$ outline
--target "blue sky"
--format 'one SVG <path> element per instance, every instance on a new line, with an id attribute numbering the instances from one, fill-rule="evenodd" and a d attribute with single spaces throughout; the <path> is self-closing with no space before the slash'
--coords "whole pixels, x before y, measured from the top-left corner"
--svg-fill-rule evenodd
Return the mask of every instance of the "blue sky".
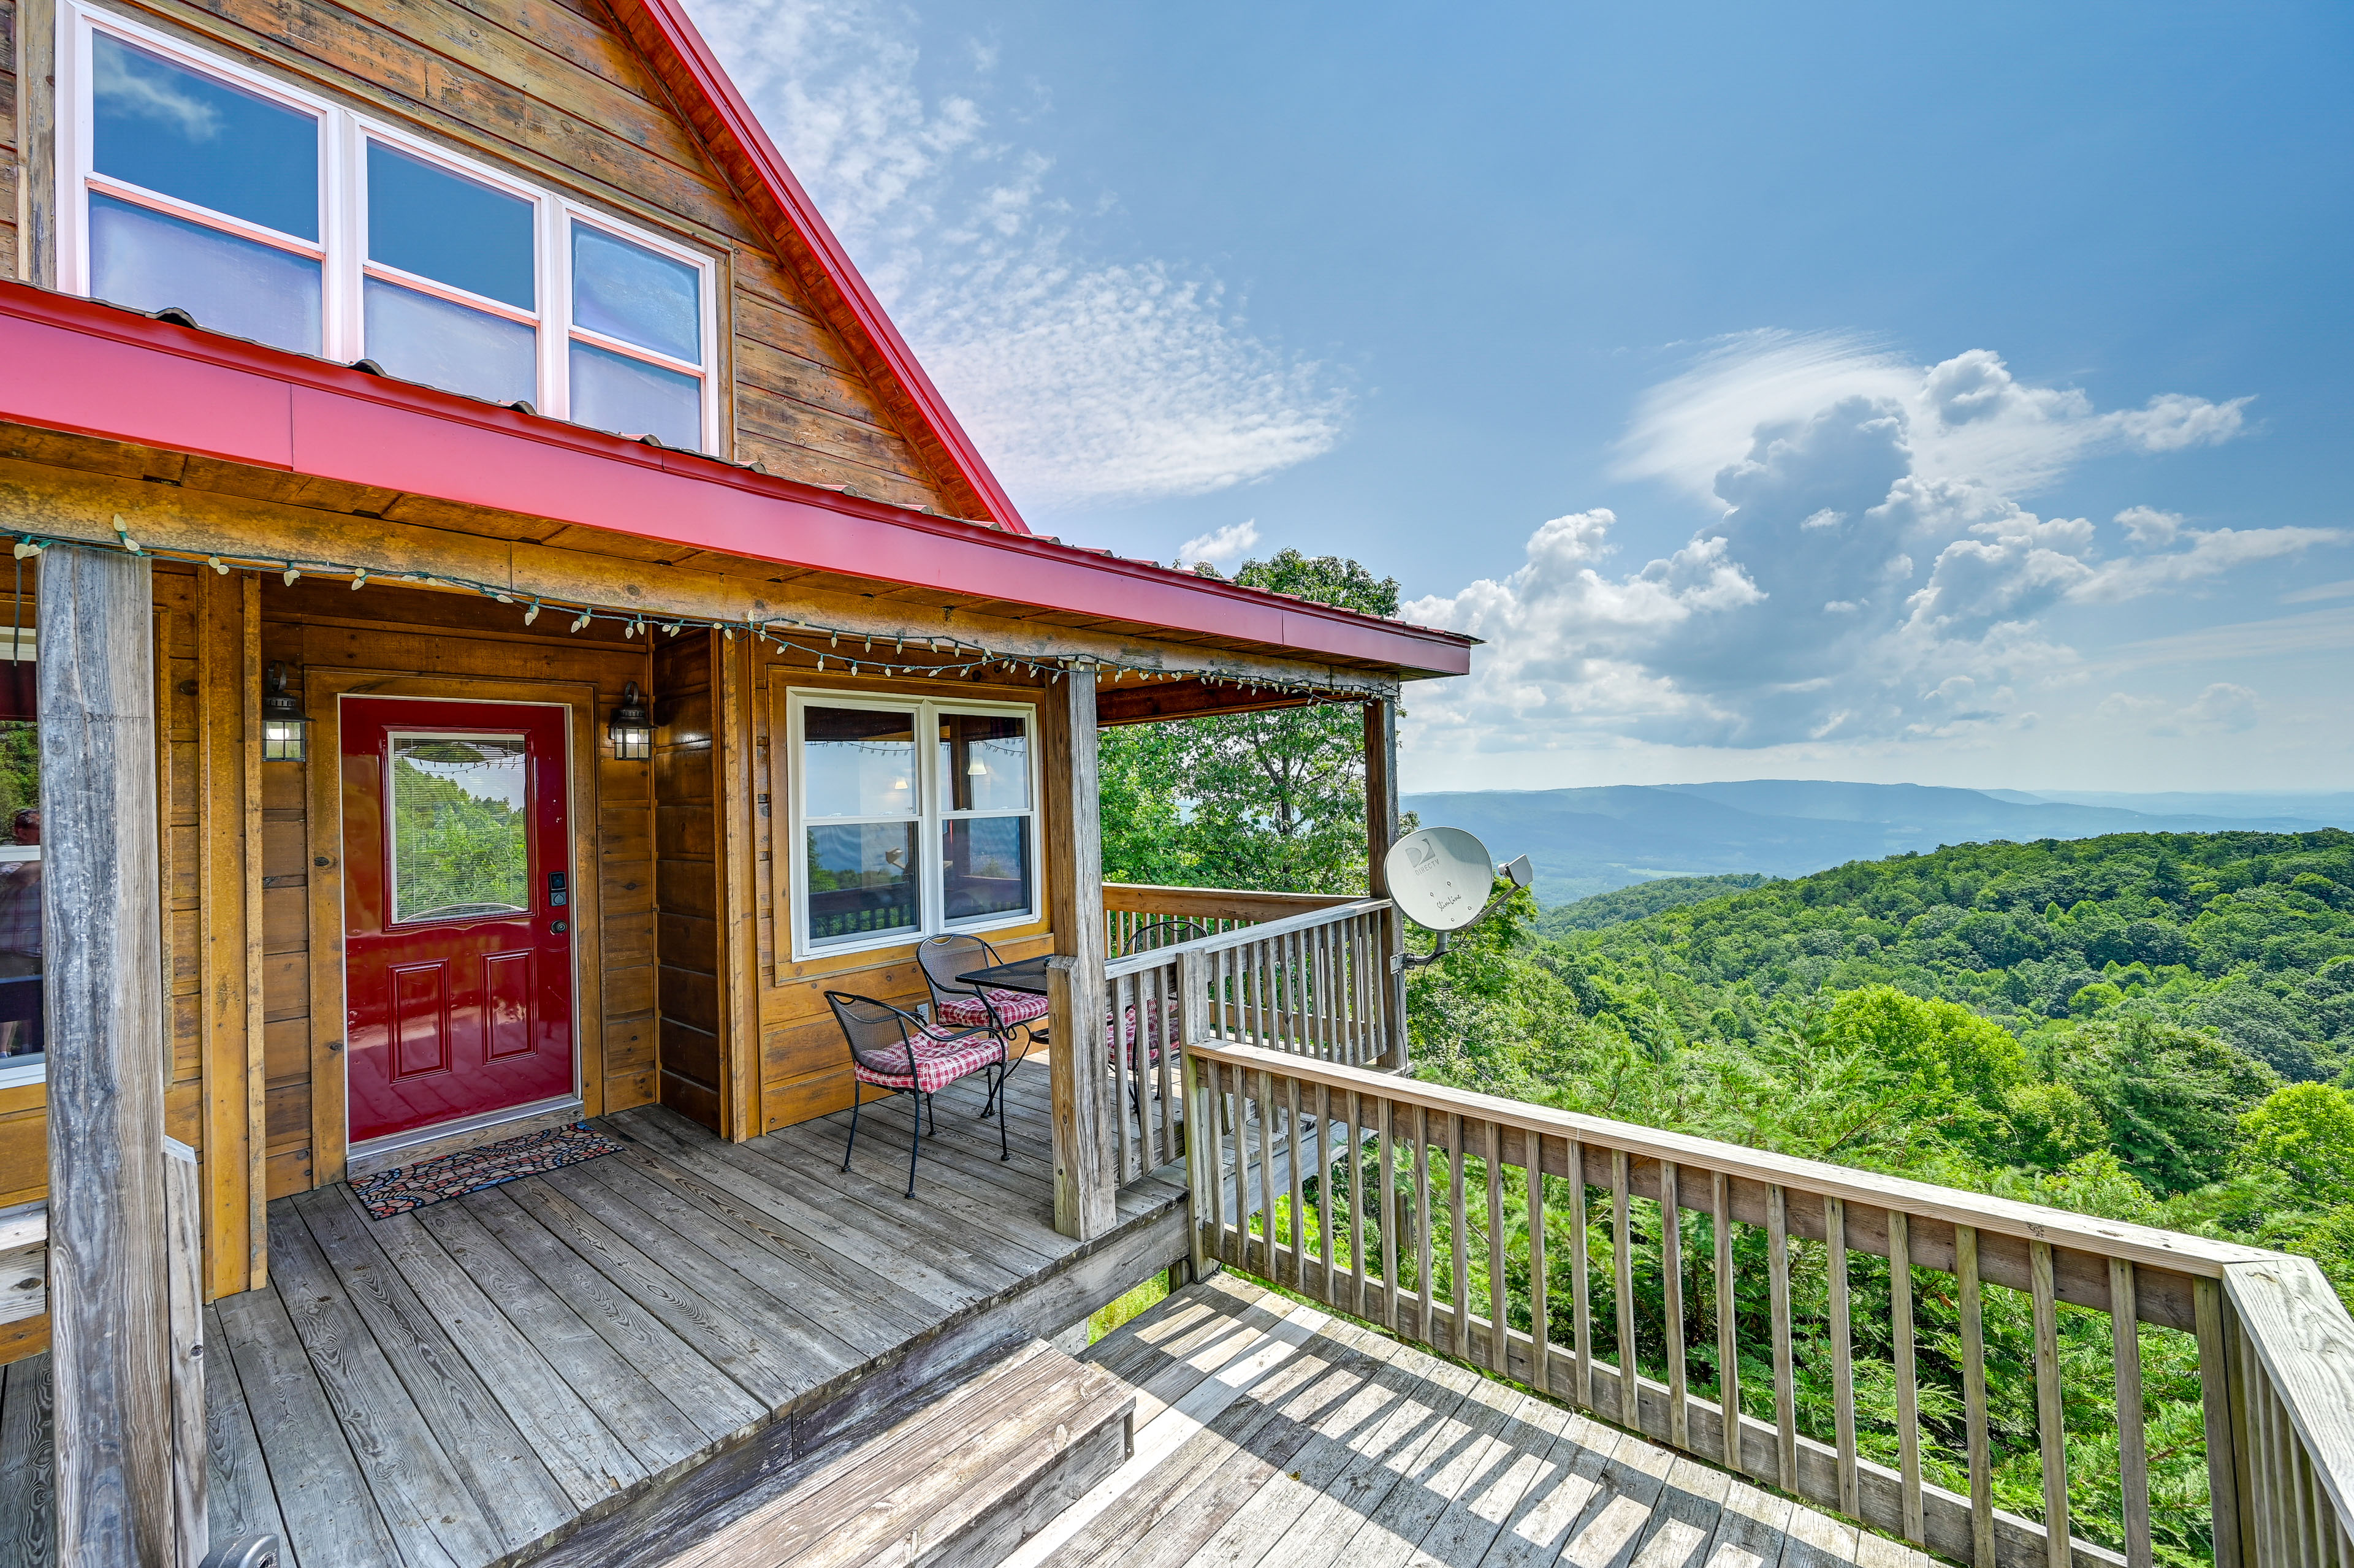
<path id="1" fill-rule="evenodd" d="M 1610 6 L 905 5 L 873 0 L 698 0 L 698 18 L 1037 527 L 1138 555 L 1235 560 L 1244 543 L 1350 554 L 1400 579 L 1414 614 L 1489 637 L 1472 679 L 1411 694 L 1408 784 L 1417 788 L 1808 777 L 2115 789 L 2342 788 L 2354 764 L 2354 518 L 2347 514 L 2354 12 L 2342 5 Z"/>

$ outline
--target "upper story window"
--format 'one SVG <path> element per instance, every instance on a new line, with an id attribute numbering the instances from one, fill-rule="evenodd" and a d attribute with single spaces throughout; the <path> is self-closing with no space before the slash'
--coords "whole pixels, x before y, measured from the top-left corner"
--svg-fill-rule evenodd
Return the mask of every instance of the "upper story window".
<path id="1" fill-rule="evenodd" d="M 794 694 L 792 707 L 798 947 L 805 953 L 896 944 L 944 929 L 972 930 L 1032 921 L 1040 909 L 1032 741 L 1035 710 L 1023 706 L 884 701 L 814 691 Z"/>
<path id="2" fill-rule="evenodd" d="M 178 307 L 209 329 L 343 362 L 366 358 L 394 376 L 688 449 L 713 450 L 716 420 L 712 268 L 707 259 L 405 133 L 121 19 L 65 5 L 61 98 L 76 106 L 60 145 L 61 275 L 74 290 L 143 311 Z"/>

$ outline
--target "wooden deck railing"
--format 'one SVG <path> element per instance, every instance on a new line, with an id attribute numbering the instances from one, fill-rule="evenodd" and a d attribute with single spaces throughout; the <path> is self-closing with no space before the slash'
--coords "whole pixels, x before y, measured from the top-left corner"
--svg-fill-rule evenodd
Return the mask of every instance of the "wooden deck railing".
<path id="1" fill-rule="evenodd" d="M 1191 1028 L 1183 1068 L 1189 1127 L 1226 1131 L 1193 1139 L 1189 1165 L 1197 1268 L 1217 1260 L 1696 1455 L 1979 1568 L 2070 1568 L 2155 1562 L 2139 1324 L 2179 1331 L 2195 1344 L 2215 1561 L 2222 1568 L 2354 1568 L 2354 1325 L 2309 1260 L 1855 1171 L 1358 1070 L 1343 1063 L 1229 1044 Z M 2073 1526 L 2062 1401 L 2101 1395 L 2063 1386 L 2062 1305 L 2109 1314 L 2118 1499 L 2113 1542 L 2090 1541 Z M 1995 1507 L 1987 1376 L 1988 1287 L 2023 1292 L 2031 1301 L 2041 1520 Z M 1792 1245 L 1819 1244 L 1831 1404 L 1827 1442 L 1799 1430 Z M 1895 1467 L 1865 1457 L 1858 1435 L 1857 1275 L 1874 1255 L 1911 1265 L 1872 1268 L 1875 1310 L 1884 1287 L 1887 1321 L 1867 1325 L 1893 1372 Z M 1933 1414 L 1967 1451 L 1967 1495 L 1924 1478 L 1922 1356 L 1959 1360 L 1960 1410 Z M 1661 1305 L 1649 1315 L 1638 1307 L 1629 1212 L 1653 1203 L 1658 1240 L 1642 1260 Z M 1915 1323 L 1916 1274 L 1926 1274 L 1957 1332 L 1925 1337 Z M 1759 1232 L 1769 1311 L 1743 1313 L 1735 1287 L 1736 1252 L 1757 1268 Z M 1769 1386 L 1752 1393 L 1716 1368 L 1770 1367 Z M 1611 1308 L 1603 1322 L 1593 1308 L 1598 1270 Z M 1565 1273 L 1568 1302 L 1549 1294 Z"/>
<path id="2" fill-rule="evenodd" d="M 1159 922 L 1181 920 L 1201 926 L 1216 934 L 1359 902 L 1359 895 L 1253 892 L 1239 890 L 1107 883 L 1102 886 L 1108 955 L 1124 956 L 1141 936 L 1150 947 L 1166 946 L 1150 928 Z"/>
<path id="3" fill-rule="evenodd" d="M 1389 901 L 1198 890 L 1121 888 L 1119 892 L 1189 895 L 1156 901 L 1156 907 L 1119 911 L 1149 919 L 1174 912 L 1193 919 L 1227 921 L 1217 934 L 1108 959 L 1104 969 L 1110 1030 L 1129 1048 L 1111 1052 L 1111 1170 L 1121 1185 L 1182 1154 L 1177 1043 L 1186 1026 L 1197 1036 L 1259 1046 L 1363 1068 L 1389 1061 L 1396 1040 L 1390 960 L 1394 916 Z M 1261 911 L 1256 918 L 1211 911 Z"/>

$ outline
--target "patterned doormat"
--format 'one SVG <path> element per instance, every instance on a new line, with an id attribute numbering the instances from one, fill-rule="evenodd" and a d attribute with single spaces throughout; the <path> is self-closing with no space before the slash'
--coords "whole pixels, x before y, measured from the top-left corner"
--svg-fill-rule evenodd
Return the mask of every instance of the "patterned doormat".
<path id="1" fill-rule="evenodd" d="M 581 1122 L 541 1130 L 413 1165 L 388 1170 L 349 1183 L 372 1218 L 382 1219 L 470 1192 L 622 1150 L 625 1145 Z"/>

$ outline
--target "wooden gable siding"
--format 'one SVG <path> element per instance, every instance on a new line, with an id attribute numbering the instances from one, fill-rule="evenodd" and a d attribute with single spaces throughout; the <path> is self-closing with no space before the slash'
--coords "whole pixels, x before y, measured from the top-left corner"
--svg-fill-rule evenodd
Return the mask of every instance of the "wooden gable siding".
<path id="1" fill-rule="evenodd" d="M 771 228 L 748 209 L 628 37 L 596 0 L 139 0 L 120 9 L 217 50 L 256 60 L 468 153 L 717 254 L 722 306 L 715 369 L 730 393 L 722 402 L 736 461 L 760 463 L 768 471 L 949 515 L 981 516 L 981 503 L 927 436 L 930 455 L 910 441 L 912 407 L 895 409 L 873 366 L 847 346 L 801 276 L 776 257 Z M 7 260 L 14 270 L 16 159 L 5 163 Z M 12 21 L 18 0 L 0 0 L 0 21 Z M 13 76 L 0 85 L 13 98 Z"/>
<path id="2" fill-rule="evenodd" d="M 17 277 L 19 184 L 17 113 L 16 43 L 17 11 L 15 0 L 0 0 L 0 276 Z"/>

